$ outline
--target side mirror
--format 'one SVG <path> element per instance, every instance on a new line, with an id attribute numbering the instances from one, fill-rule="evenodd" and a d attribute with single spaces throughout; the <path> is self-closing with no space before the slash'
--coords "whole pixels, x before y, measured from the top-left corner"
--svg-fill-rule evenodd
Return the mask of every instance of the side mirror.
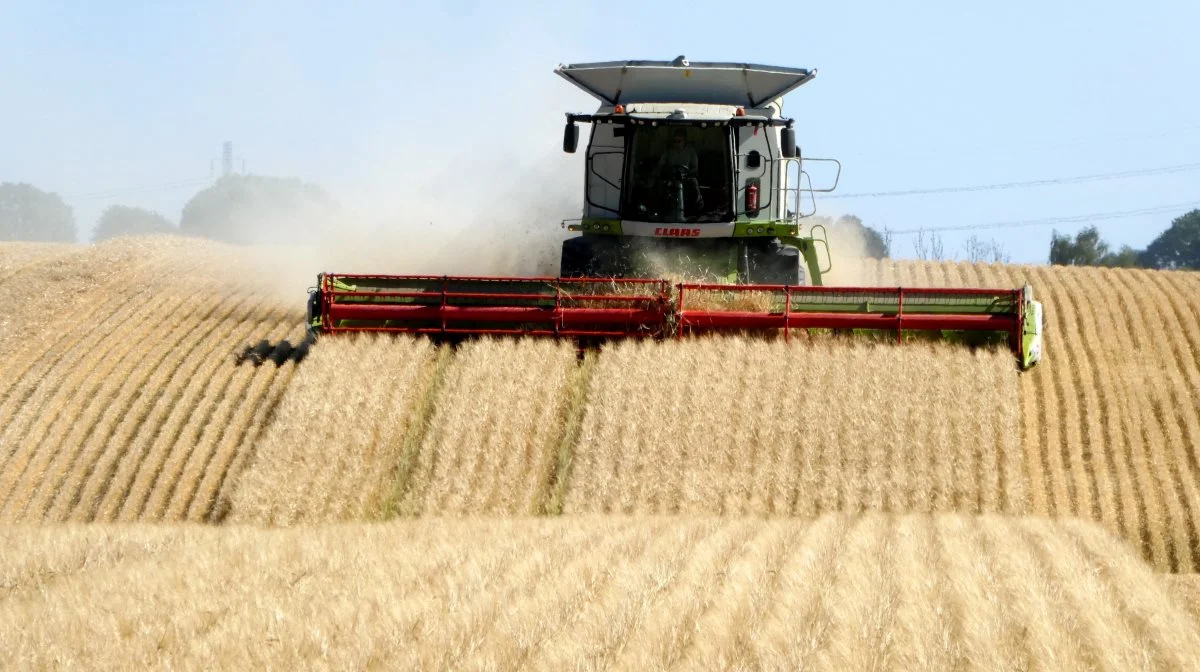
<path id="1" fill-rule="evenodd" d="M 788 127 L 781 129 L 780 140 L 781 149 L 783 157 L 788 158 L 795 158 L 798 154 L 798 148 L 796 144 L 795 133 L 794 128 Z"/>
<path id="2" fill-rule="evenodd" d="M 563 151 L 567 153 L 575 153 L 577 149 L 579 136 L 579 128 L 572 122 L 568 122 L 564 128 L 563 143 Z"/>

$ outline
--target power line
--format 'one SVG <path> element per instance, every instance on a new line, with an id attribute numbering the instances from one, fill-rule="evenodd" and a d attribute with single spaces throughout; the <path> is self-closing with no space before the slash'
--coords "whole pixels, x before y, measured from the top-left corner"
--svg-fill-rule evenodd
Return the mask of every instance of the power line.
<path id="1" fill-rule="evenodd" d="M 98 200 L 126 194 L 150 192 L 197 185 L 211 181 L 212 177 L 194 177 L 166 183 L 133 187 L 116 188 L 103 191 L 80 194 L 66 197 L 70 200 Z"/>
<path id="2" fill-rule="evenodd" d="M 210 175 L 203 177 L 195 177 L 158 184 L 133 187 L 116 188 L 95 192 L 74 195 L 67 198 L 77 201 L 98 200 L 126 194 L 152 192 L 199 185 L 210 182 L 214 179 L 211 174 L 212 166 L 210 161 Z M 232 141 L 226 141 L 222 146 L 222 176 L 226 177 L 233 173 L 233 152 Z M 243 174 L 245 171 L 245 159 L 241 157 Z"/>
<path id="3" fill-rule="evenodd" d="M 844 194 L 831 193 L 823 197 L 829 199 L 873 198 L 933 194 L 974 192 L 1084 183 L 1088 182 L 1114 180 L 1145 176 L 1186 172 L 1200 169 L 1200 163 L 1190 163 L 1156 168 L 1027 181 L 973 185 L 873 192 L 864 192 Z"/>
<path id="4" fill-rule="evenodd" d="M 1077 223 L 1125 218 L 1155 214 L 1160 214 L 1200 207 L 1200 201 L 1195 202 L 1156 206 L 1132 210 L 1106 212 L 1028 220 L 1024 220 L 974 225 L 966 225 L 897 230 L 884 230 L 892 235 L 904 235 L 950 231 L 965 231 L 1004 228 L 1015 228 L 1045 226 L 1056 224 Z"/>

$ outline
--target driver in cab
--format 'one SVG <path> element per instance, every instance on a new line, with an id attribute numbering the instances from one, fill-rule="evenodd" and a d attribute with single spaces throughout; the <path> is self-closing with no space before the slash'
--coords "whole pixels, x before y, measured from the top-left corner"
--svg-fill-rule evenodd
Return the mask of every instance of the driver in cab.
<path id="1" fill-rule="evenodd" d="M 703 208 L 704 202 L 697 179 L 698 163 L 698 155 L 695 149 L 688 144 L 686 130 L 682 128 L 676 128 L 672 136 L 672 144 L 665 149 L 658 162 L 657 170 L 658 176 L 681 180 L 687 194 L 686 199 L 690 204 L 688 210 L 698 210 Z M 684 207 L 682 202 L 679 207 Z"/>
<path id="2" fill-rule="evenodd" d="M 679 128 L 674 131 L 672 144 L 667 147 L 660 158 L 658 168 L 660 174 L 666 169 L 685 168 L 689 176 L 695 176 L 698 170 L 698 156 L 696 150 L 687 143 L 687 135 L 685 129 Z"/>

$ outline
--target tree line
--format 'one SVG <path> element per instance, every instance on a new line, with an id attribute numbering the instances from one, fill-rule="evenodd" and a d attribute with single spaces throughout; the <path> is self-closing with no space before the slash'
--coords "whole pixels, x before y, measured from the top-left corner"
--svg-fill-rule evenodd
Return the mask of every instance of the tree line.
<path id="1" fill-rule="evenodd" d="M 1053 232 L 1050 247 L 1050 264 L 1062 265 L 1124 267 L 1135 267 L 1172 270 L 1200 270 L 1200 209 L 1194 209 L 1174 219 L 1169 228 L 1157 237 L 1143 250 L 1137 250 L 1127 245 L 1113 251 L 1109 244 L 1104 241 L 1095 227 L 1086 227 L 1074 236 Z"/>
<path id="2" fill-rule="evenodd" d="M 300 233 L 335 224 L 339 206 L 323 188 L 297 179 L 249 175 L 231 175 L 222 178 L 193 196 L 184 207 L 177 223 L 157 212 L 142 208 L 120 205 L 112 205 L 102 213 L 92 231 L 91 242 L 98 242 L 119 236 L 175 233 L 243 244 L 265 242 L 264 235 L 279 235 L 280 230 Z M 73 210 L 58 193 L 48 192 L 26 183 L 0 183 L 0 241 L 77 242 L 79 235 Z"/>
<path id="3" fill-rule="evenodd" d="M 178 233 L 235 243 L 273 242 L 264 238 L 284 232 L 303 233 L 313 228 L 334 225 L 341 209 L 323 188 L 297 179 L 235 174 L 225 177 L 194 195 L 184 206 L 178 224 L 159 213 L 142 208 L 114 204 L 103 212 L 92 231 L 91 242 L 98 242 L 119 236 Z M 73 210 L 58 194 L 43 191 L 29 184 L 2 183 L 0 187 L 0 240 L 75 242 L 78 236 Z M 844 215 L 835 220 L 822 217 L 810 218 L 809 223 L 824 225 L 828 231 L 853 235 L 861 240 L 867 257 L 886 258 L 891 253 L 886 238 L 854 215 Z"/>
<path id="4" fill-rule="evenodd" d="M 272 236 L 304 234 L 336 225 L 341 208 L 323 188 L 297 179 L 235 174 L 222 178 L 194 195 L 185 205 L 177 224 L 157 211 L 115 204 L 102 213 L 92 231 L 92 243 L 119 236 L 176 233 L 241 244 L 272 243 Z M 1050 264 L 1200 270 L 1200 208 L 1180 216 L 1143 251 L 1126 246 L 1114 250 L 1102 239 L 1095 227 L 1087 227 L 1073 236 L 1053 231 L 1049 255 Z M 73 210 L 60 195 L 23 183 L 0 183 L 0 240 L 76 242 L 78 235 Z M 886 258 L 892 254 L 890 236 L 869 226 L 853 214 L 837 218 L 811 217 L 809 223 L 824 225 L 831 233 L 850 234 L 862 241 L 865 257 Z M 999 243 L 971 237 L 964 250 L 968 261 L 1006 263 L 1010 260 Z M 941 241 L 935 234 L 928 239 L 921 235 L 913 249 L 921 259 L 944 259 Z"/>

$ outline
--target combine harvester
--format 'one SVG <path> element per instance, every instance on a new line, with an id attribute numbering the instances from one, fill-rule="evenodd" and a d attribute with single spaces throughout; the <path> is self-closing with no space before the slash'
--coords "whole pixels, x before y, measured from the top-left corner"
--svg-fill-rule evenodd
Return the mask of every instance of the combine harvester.
<path id="1" fill-rule="evenodd" d="M 672 338 L 719 331 L 817 329 L 907 332 L 988 332 L 1005 336 L 1023 370 L 1035 364 L 1041 355 L 1042 309 L 1028 285 L 1020 289 L 961 289 L 822 286 L 822 275 L 831 269 L 825 228 L 805 225 L 806 196 L 835 189 L 841 166 L 835 160 L 802 158 L 795 139 L 794 120 L 782 116 L 782 96 L 815 78 L 816 70 L 729 63 L 689 63 L 683 56 L 671 61 L 624 61 L 559 66 L 556 73 L 601 101 L 593 114 L 567 114 L 563 151 L 577 151 L 580 123 L 592 124 L 585 162 L 585 202 L 583 218 L 563 224 L 579 235 L 563 241 L 560 277 L 516 278 L 320 274 L 307 306 L 310 336 L 351 332 L 407 332 L 454 338 L 488 334 L 579 338 L 585 342 L 618 337 Z M 827 166 L 833 178 L 827 188 L 813 189 L 807 165 Z M 662 274 L 700 279 L 672 285 Z"/>

